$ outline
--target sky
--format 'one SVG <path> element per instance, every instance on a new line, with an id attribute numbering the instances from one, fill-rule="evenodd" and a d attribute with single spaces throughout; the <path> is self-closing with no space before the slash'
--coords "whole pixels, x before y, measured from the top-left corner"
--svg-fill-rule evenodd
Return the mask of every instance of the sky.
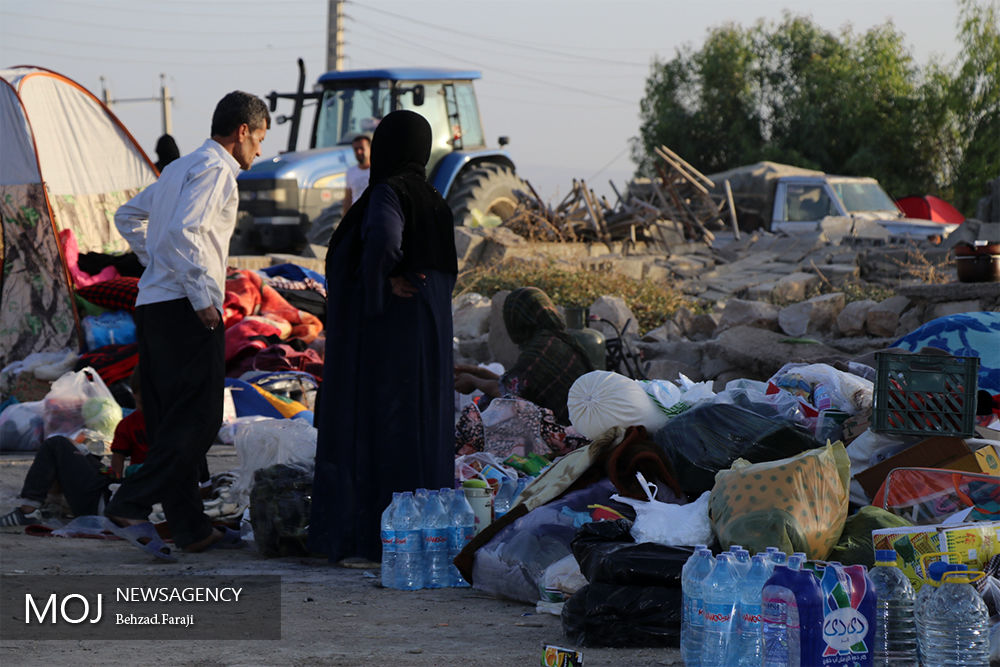
<path id="1" fill-rule="evenodd" d="M 683 44 L 698 48 L 710 28 L 730 22 L 750 27 L 756 20 L 779 21 L 786 10 L 809 18 L 833 33 L 849 26 L 857 33 L 890 20 L 903 35 L 917 63 L 949 62 L 959 55 L 956 34 L 957 6 L 954 0 L 699 0 L 389 0 L 356 0 L 345 3 L 345 69 L 394 66 L 454 67 L 481 70 L 483 78 L 476 83 L 485 133 L 492 147 L 501 134 L 510 137 L 509 149 L 520 175 L 530 181 L 545 199 L 560 199 L 570 190 L 573 178 L 584 178 L 598 193 L 609 193 L 608 179 L 621 186 L 633 173 L 628 140 L 638 135 L 640 103 L 652 61 L 670 59 Z M 31 64 L 55 70 L 102 97 L 102 77 L 112 99 L 158 97 L 162 73 L 172 96 L 173 133 L 183 153 L 196 149 L 208 135 L 213 105 L 226 93 L 237 88 L 263 96 L 272 91 L 293 92 L 297 81 L 296 58 L 306 60 L 307 89 L 326 68 L 327 0 L 0 0 L 0 68 Z M 160 105 L 155 101 L 118 102 L 111 108 L 155 162 L 155 141 L 162 132 Z M 264 158 L 287 146 L 287 124 L 273 126 L 263 146 Z M 291 102 L 283 102 L 274 115 L 290 113 Z"/>

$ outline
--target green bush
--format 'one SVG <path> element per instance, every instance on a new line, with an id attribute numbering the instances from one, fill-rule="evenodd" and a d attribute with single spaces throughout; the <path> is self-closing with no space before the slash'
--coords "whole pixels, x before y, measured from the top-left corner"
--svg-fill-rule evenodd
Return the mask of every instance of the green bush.
<path id="1" fill-rule="evenodd" d="M 499 291 L 510 290 L 525 286 L 534 286 L 544 290 L 557 305 L 565 306 L 588 307 L 599 297 L 605 295 L 621 296 L 637 318 L 640 331 L 645 332 L 660 326 L 682 306 L 698 310 L 681 292 L 649 280 L 638 280 L 607 271 L 573 270 L 550 262 L 512 262 L 486 268 L 473 267 L 459 276 L 454 295 L 472 291 L 490 297 Z"/>

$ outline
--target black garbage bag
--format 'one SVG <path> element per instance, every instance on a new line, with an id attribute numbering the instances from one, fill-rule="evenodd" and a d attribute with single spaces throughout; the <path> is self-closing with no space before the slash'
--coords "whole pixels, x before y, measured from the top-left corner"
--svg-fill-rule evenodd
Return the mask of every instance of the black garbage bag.
<path id="1" fill-rule="evenodd" d="M 314 471 L 310 464 L 278 464 L 255 471 L 253 484 L 250 494 L 250 516 L 255 542 L 261 555 L 268 557 L 302 556 L 310 554 L 306 546 L 311 507 L 311 496 Z"/>
<path id="2" fill-rule="evenodd" d="M 572 642 L 589 647 L 679 647 L 682 609 L 681 589 L 652 586 L 623 586 L 599 583 L 591 583 L 577 591 L 564 605 L 561 617 L 565 634 Z"/>
<path id="3" fill-rule="evenodd" d="M 681 585 L 681 569 L 693 551 L 688 547 L 668 546 L 651 543 L 635 543 L 630 533 L 632 523 L 625 518 L 614 521 L 603 521 L 586 524 L 578 532 L 570 545 L 583 575 L 590 583 L 642 586 L 659 586 L 679 589 Z"/>
<path id="4" fill-rule="evenodd" d="M 728 469 L 736 458 L 743 458 L 755 464 L 790 457 L 805 451 L 823 446 L 807 432 L 783 420 L 770 419 L 735 405 L 713 403 L 696 406 L 672 419 L 655 434 L 655 441 L 664 451 L 672 463 L 676 478 L 684 492 L 693 499 L 713 487 L 716 471 Z"/>

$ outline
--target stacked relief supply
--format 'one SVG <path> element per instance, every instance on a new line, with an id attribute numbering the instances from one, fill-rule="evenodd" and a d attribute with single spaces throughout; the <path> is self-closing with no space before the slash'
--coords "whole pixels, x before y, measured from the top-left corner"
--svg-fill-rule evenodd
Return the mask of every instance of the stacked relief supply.
<path id="1" fill-rule="evenodd" d="M 417 590 L 422 588 L 463 587 L 468 586 L 452 562 L 454 558 L 471 540 L 475 533 L 473 512 L 463 493 L 447 489 L 436 491 L 419 489 L 415 492 L 394 493 L 392 502 L 382 514 L 382 586 L 403 590 Z"/>

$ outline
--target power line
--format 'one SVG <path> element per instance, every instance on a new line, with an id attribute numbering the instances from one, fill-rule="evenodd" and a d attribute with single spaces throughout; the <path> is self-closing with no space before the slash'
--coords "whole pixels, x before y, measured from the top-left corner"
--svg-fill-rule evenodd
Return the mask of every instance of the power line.
<path id="1" fill-rule="evenodd" d="M 501 72 L 523 79 L 533 81 L 544 84 L 549 87 L 617 102 L 628 105 L 635 105 L 635 100 L 626 100 L 585 89 L 559 84 L 526 74 L 480 63 L 464 57 L 459 60 L 479 68 Z M 444 56 L 451 60 L 455 59 L 455 54 L 439 50 L 401 36 L 395 31 L 384 29 L 382 31 L 392 35 L 399 41 L 424 50 Z"/>
<path id="2" fill-rule="evenodd" d="M 247 66 L 262 67 L 287 67 L 288 63 L 283 61 L 279 62 L 274 60 L 262 61 L 239 60 L 238 62 L 219 62 L 214 60 L 182 61 L 173 58 L 155 59 L 142 59 L 129 57 L 129 64 L 135 63 L 161 66 L 167 68 L 175 66 L 190 66 L 203 68 L 208 65 L 215 67 L 243 67 Z M 19 52 L 44 56 L 99 62 L 122 63 L 122 58 L 88 56 L 77 53 L 61 53 L 28 47 L 18 49 Z"/>
<path id="3" fill-rule="evenodd" d="M 83 26 L 92 27 L 108 30 L 112 30 L 119 33 L 123 30 L 123 26 L 112 26 L 107 24 L 55 17 L 46 17 L 8 12 L 0 12 L 0 16 L 42 21 L 48 23 L 54 22 L 68 24 L 77 27 Z M 128 26 L 127 30 L 133 32 L 140 32 L 161 34 L 210 35 L 217 37 L 221 34 L 218 29 L 210 30 L 196 30 L 184 28 L 170 29 L 162 26 L 147 28 L 142 27 Z M 259 31 L 240 31 L 241 36 L 269 36 L 279 34 L 287 34 L 302 35 L 303 29 L 272 30 L 274 29 Z"/>
<path id="4" fill-rule="evenodd" d="M 248 47 L 231 49 L 219 48 L 205 49 L 207 48 L 181 47 L 160 50 L 165 53 L 177 50 L 185 52 L 218 53 L 259 53 L 277 49 L 293 49 L 297 51 L 314 48 L 319 49 L 326 45 L 318 44 L 279 46 L 269 45 L 264 49 L 257 47 Z M 11 35 L 7 37 L 19 38 L 36 42 L 40 41 L 61 44 L 74 44 L 84 46 L 117 49 L 125 49 L 131 51 L 148 49 L 148 45 L 125 45 L 89 42 L 56 38 L 48 38 L 23 35 Z"/>
<path id="5" fill-rule="evenodd" d="M 484 38 L 493 43 L 501 43 L 540 52 L 553 54 L 576 59 L 618 65 L 647 68 L 648 64 L 602 58 L 583 54 L 563 52 L 521 42 L 514 42 L 495 37 L 486 37 L 477 40 L 481 45 Z M 412 23 L 425 26 L 433 29 L 446 32 L 453 36 L 462 36 L 462 32 L 456 29 L 424 21 L 400 14 L 347 0 L 351 4 L 381 14 L 394 17 Z"/>
<path id="6" fill-rule="evenodd" d="M 286 14 L 274 13 L 274 2 L 250 2 L 246 0 L 235 0 L 241 10 L 248 6 L 255 6 L 269 11 L 268 21 L 279 19 L 294 19 L 298 20 L 303 18 L 316 19 L 325 18 L 325 13 L 316 15 L 304 15 L 298 12 Z M 115 12 L 119 11 L 122 4 L 127 6 L 127 11 L 136 11 L 134 2 L 116 3 L 118 7 L 113 4 L 104 4 L 88 2 L 80 2 L 76 0 L 47 0 L 58 4 L 62 4 L 74 7 L 89 8 Z M 152 14 L 180 17 L 189 17 L 193 14 L 189 9 L 181 12 L 164 11 L 162 7 L 142 6 L 141 15 Z M 239 18 L 247 16 L 242 12 L 238 13 L 234 11 L 221 13 L 197 11 L 197 17 L 229 18 Z M 196 6 L 200 9 L 205 9 L 208 3 L 202 2 L 187 2 L 176 0 L 170 0 L 168 7 L 185 5 Z M 282 6 L 296 2 L 310 4 L 318 4 L 313 0 L 282 0 Z M 212 6 L 223 4 L 220 0 L 213 0 Z"/>

